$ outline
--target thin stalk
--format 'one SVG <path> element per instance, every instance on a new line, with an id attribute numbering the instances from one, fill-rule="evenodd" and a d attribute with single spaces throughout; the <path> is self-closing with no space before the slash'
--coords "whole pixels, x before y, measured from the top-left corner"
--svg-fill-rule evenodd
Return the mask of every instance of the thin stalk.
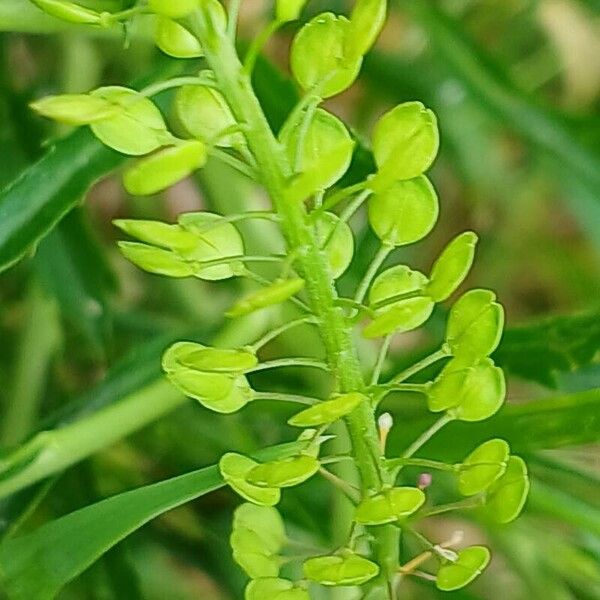
<path id="1" fill-rule="evenodd" d="M 228 8 L 227 34 L 232 41 L 235 42 L 237 31 L 237 27 L 241 0 L 230 0 Z"/>
<path id="2" fill-rule="evenodd" d="M 276 222 L 280 220 L 277 215 L 271 211 L 262 211 L 259 210 L 255 211 L 249 211 L 245 213 L 226 215 L 221 216 L 221 218 L 215 221 L 208 223 L 204 226 L 198 229 L 197 232 L 201 234 L 221 226 L 225 223 L 233 223 L 250 219 L 262 219 Z"/>
<path id="3" fill-rule="evenodd" d="M 319 403 L 320 399 L 300 395 L 272 392 L 255 392 L 253 396 L 253 400 L 268 400 L 283 401 L 308 405 L 313 405 Z"/>
<path id="4" fill-rule="evenodd" d="M 275 20 L 268 23 L 258 35 L 253 40 L 248 50 L 244 60 L 244 70 L 247 74 L 251 74 L 254 68 L 257 59 L 264 46 L 269 39 L 277 30 L 282 24 L 278 21 Z"/>
<path id="5" fill-rule="evenodd" d="M 325 468 L 321 467 L 318 472 L 328 481 L 338 489 L 344 493 L 353 504 L 358 504 L 360 497 L 359 490 L 345 480 L 340 478 Z"/>
<path id="6" fill-rule="evenodd" d="M 244 276 L 264 286 L 270 286 L 272 282 L 255 273 L 244 267 L 240 272 L 240 275 Z M 293 303 L 301 309 L 307 312 L 311 312 L 310 307 L 297 297 L 293 296 L 288 300 Z"/>
<path id="7" fill-rule="evenodd" d="M 302 162 L 306 137 L 317 108 L 321 100 L 319 97 L 313 97 L 311 102 L 307 104 L 303 115 L 294 154 L 293 167 L 293 172 L 301 172 L 303 167 Z"/>
<path id="8" fill-rule="evenodd" d="M 438 506 L 426 511 L 422 514 L 423 518 L 435 515 L 443 514 L 449 512 L 459 510 L 474 508 L 481 506 L 485 503 L 484 496 L 476 496 L 474 497 Z"/>
<path id="9" fill-rule="evenodd" d="M 312 311 L 319 319 L 319 327 L 328 362 L 339 392 L 362 391 L 365 387 L 357 351 L 349 325 L 342 309 L 336 305 L 337 295 L 326 258 L 321 251 L 315 229 L 309 221 L 306 207 L 303 201 L 289 199 L 288 182 L 293 172 L 284 151 L 273 134 L 252 87 L 249 75 L 242 67 L 232 42 L 216 28 L 206 8 L 203 4 L 199 14 L 190 19 L 186 25 L 198 38 L 205 52 L 206 60 L 215 74 L 220 89 L 238 122 L 247 125 L 247 143 L 256 160 L 260 174 L 260 178 L 281 218 L 282 229 L 289 252 L 296 253 L 296 267 L 306 283 L 305 289 Z M 366 495 L 382 488 L 381 455 L 374 411 L 366 399 L 346 420 L 352 444 L 352 450 L 361 479 L 362 494 Z M 373 529 L 375 559 L 384 566 L 375 587 L 386 591 L 389 578 L 394 576 L 397 569 L 389 570 L 389 557 L 397 555 L 399 534 L 395 527 L 381 527 Z"/>
<path id="10" fill-rule="evenodd" d="M 396 458 L 387 460 L 385 464 L 388 468 L 393 469 L 399 466 L 414 466 L 426 468 L 451 472 L 456 472 L 457 470 L 456 466 L 441 462 L 427 459 L 411 458 Z"/>
<path id="11" fill-rule="evenodd" d="M 218 159 L 227 164 L 242 174 L 251 179 L 256 179 L 256 174 L 252 168 L 244 162 L 225 151 L 213 146 L 208 148 L 208 154 Z"/>
<path id="12" fill-rule="evenodd" d="M 358 287 L 354 300 L 357 303 L 361 304 L 366 296 L 369 288 L 379 269 L 385 260 L 394 248 L 393 246 L 382 244 L 377 252 Z"/>
<path id="13" fill-rule="evenodd" d="M 440 360 L 450 355 L 448 353 L 444 348 L 431 354 L 395 376 L 385 385 L 387 386 L 402 382 L 409 378 L 420 371 Z"/>
<path id="14" fill-rule="evenodd" d="M 343 222 L 348 222 L 356 212 L 362 205 L 371 194 L 371 190 L 365 190 L 355 198 L 340 214 L 340 220 Z"/>
<path id="15" fill-rule="evenodd" d="M 314 359 L 299 357 L 287 357 L 289 358 L 274 359 L 274 360 L 262 362 L 247 370 L 246 372 L 251 373 L 274 368 L 291 367 L 305 367 L 314 368 L 326 371 L 330 370 L 329 365 L 325 362 Z"/>
<path id="16" fill-rule="evenodd" d="M 321 211 L 328 211 L 335 207 L 338 203 L 355 194 L 364 190 L 368 184 L 367 180 L 342 189 L 325 198 Z"/>
<path id="17" fill-rule="evenodd" d="M 155 83 L 143 88 L 139 93 L 147 98 L 158 94 L 164 91 L 171 89 L 188 85 L 215 87 L 215 83 L 213 77 L 189 76 L 183 76 Z"/>
<path id="18" fill-rule="evenodd" d="M 393 336 L 391 334 L 385 337 L 379 349 L 377 359 L 372 372 L 370 383 L 371 386 L 376 385 L 379 381 L 383 368 L 389 349 L 391 342 Z"/>
<path id="19" fill-rule="evenodd" d="M 251 345 L 251 348 L 256 352 L 276 338 L 287 331 L 304 324 L 316 324 L 317 322 L 315 316 L 307 316 L 287 322 L 283 324 L 275 329 L 268 332 L 258 340 Z"/>
<path id="20" fill-rule="evenodd" d="M 278 256 L 265 256 L 243 255 L 238 255 L 236 256 L 228 256 L 205 261 L 193 261 L 201 268 L 206 268 L 223 265 L 227 265 L 233 262 L 248 262 L 252 263 L 275 262 L 281 263 L 286 257 Z"/>
<path id="21" fill-rule="evenodd" d="M 438 432 L 448 423 L 454 420 L 454 418 L 447 414 L 445 414 L 437 420 L 412 443 L 405 451 L 402 456 L 402 458 L 407 458 L 411 457 L 424 445 Z"/>

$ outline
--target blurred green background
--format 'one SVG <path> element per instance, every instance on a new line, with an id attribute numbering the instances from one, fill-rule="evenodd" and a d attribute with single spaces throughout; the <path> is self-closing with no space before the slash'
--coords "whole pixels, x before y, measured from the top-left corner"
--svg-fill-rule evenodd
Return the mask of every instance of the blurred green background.
<path id="1" fill-rule="evenodd" d="M 430 519 L 424 526 L 429 537 L 440 542 L 461 528 L 468 543 L 483 542 L 495 549 L 492 565 L 475 585 L 462 592 L 444 594 L 422 579 L 406 579 L 402 598 L 600 600 L 600 379 L 600 5 L 599 0 L 392 0 L 390 20 L 378 44 L 367 58 L 357 85 L 326 105 L 352 125 L 358 138 L 366 140 L 374 120 L 394 103 L 417 99 L 434 109 L 440 121 L 442 148 L 431 175 L 441 199 L 441 220 L 425 242 L 400 250 L 393 259 L 426 270 L 453 234 L 471 228 L 481 236 L 478 255 L 467 285 L 495 289 L 507 312 L 507 331 L 495 358 L 509 373 L 509 407 L 485 424 L 450 427 L 429 448 L 431 454 L 457 461 L 487 435 L 504 436 L 529 461 L 533 488 L 523 518 L 501 529 L 467 515 Z M 122 216 L 173 219 L 178 212 L 203 209 L 226 213 L 269 206 L 263 192 L 221 163 L 212 161 L 199 175 L 154 198 L 128 198 L 113 170 L 124 160 L 102 150 L 88 133 L 58 129 L 31 113 L 27 103 L 45 94 L 87 91 L 99 85 L 128 82 L 133 85 L 198 69 L 201 63 L 176 61 L 161 55 L 151 43 L 149 23 L 141 21 L 121 34 L 80 30 L 50 19 L 24 0 L 0 0 L 0 187 L 0 265 L 7 268 L 0 276 L 0 445 L 6 453 L 37 431 L 81 418 L 144 389 L 160 377 L 160 354 L 171 341 L 184 338 L 241 345 L 294 313 L 280 308 L 259 313 L 241 322 L 225 323 L 223 313 L 244 288 L 244 284 L 169 280 L 137 271 L 117 254 L 112 219 Z M 24 531 L 115 493 L 214 463 L 227 450 L 247 451 L 293 439 L 285 421 L 294 407 L 259 402 L 234 416 L 218 417 L 190 401 L 51 479 L 0 502 L 0 528 L 4 534 Z M 169 513 L 131 535 L 66 588 L 60 599 L 220 600 L 241 598 L 245 578 L 231 560 L 228 539 L 232 511 L 240 499 L 223 489 Z M 320 548 L 339 535 L 335 499 L 321 480 L 286 493 L 282 508 L 293 536 Z M 298 24 L 289 25 L 268 44 L 254 81 L 274 129 L 281 125 L 298 92 L 288 77 L 287 50 Z M 441 341 L 445 315 L 441 308 L 424 330 L 397 337 L 385 371 L 389 376 L 427 353 Z M 384 404 L 396 417 L 390 445 L 398 448 L 425 428 L 429 419 L 417 397 L 397 395 Z M 289 369 L 253 377 L 259 389 L 325 394 L 328 382 L 318 374 Z M 342 294 L 354 289 L 377 247 L 361 213 L 352 220 L 358 247 L 352 266 L 339 283 Z M 274 355 L 321 354 L 319 342 L 309 328 L 282 337 L 267 350 Z M 241 37 L 249 41 L 272 10 L 268 1 L 246 0 L 242 3 Z M 271 224 L 242 226 L 251 253 L 281 247 L 281 240 Z M 348 1 L 311 0 L 305 18 L 323 10 L 348 11 Z M 366 173 L 371 159 L 365 147 L 358 151 L 348 179 Z M 101 0 L 84 4 L 110 10 L 126 7 L 127 1 Z M 366 366 L 374 360 L 376 348 L 364 340 L 360 349 Z M 71 208 L 86 187 L 99 177 L 84 201 Z M 450 486 L 441 480 L 439 501 L 451 496 Z M 415 550 L 407 538 L 402 551 L 408 560 Z M 169 115 L 169 93 L 159 99 Z M 406 480 L 414 482 L 419 473 L 407 471 Z"/>

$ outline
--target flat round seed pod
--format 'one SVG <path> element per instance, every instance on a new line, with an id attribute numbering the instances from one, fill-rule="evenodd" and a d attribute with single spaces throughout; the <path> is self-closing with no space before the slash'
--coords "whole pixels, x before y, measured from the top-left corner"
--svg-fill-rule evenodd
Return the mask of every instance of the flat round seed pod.
<path id="1" fill-rule="evenodd" d="M 307 129 L 303 131 L 304 126 L 303 119 L 296 123 L 287 123 L 282 127 L 279 138 L 285 149 L 291 165 L 297 166 L 297 172 L 290 184 L 290 188 L 287 193 L 292 195 L 296 199 L 305 199 L 319 191 L 325 190 L 332 186 L 344 175 L 350 164 L 355 143 L 342 121 L 323 109 L 317 109 Z M 298 156 L 299 135 L 303 133 L 303 142 L 301 151 Z"/>
<path id="2" fill-rule="evenodd" d="M 302 455 L 256 465 L 246 476 L 246 480 L 250 483 L 259 487 L 276 488 L 292 487 L 300 484 L 307 480 L 317 473 L 320 467 L 319 461 L 314 457 L 306 455 Z"/>
<path id="3" fill-rule="evenodd" d="M 304 574 L 306 578 L 326 586 L 362 585 L 377 576 L 379 572 L 379 566 L 371 561 L 356 554 L 348 554 L 344 556 L 336 555 L 315 557 L 311 558 L 304 562 L 303 567 Z"/>
<path id="4" fill-rule="evenodd" d="M 193 85 L 180 87 L 175 96 L 174 107 L 177 118 L 187 132 L 192 136 L 209 145 L 214 145 L 222 147 L 235 147 L 245 144 L 245 138 L 241 132 L 224 133 L 235 127 L 237 123 L 228 105 L 220 92 L 207 86 Z"/>
<path id="5" fill-rule="evenodd" d="M 351 58 L 357 58 L 362 56 L 367 53 L 374 43 L 385 23 L 387 4 L 387 0 L 357 0 L 354 5 L 350 18 L 350 22 L 345 42 L 345 55 Z"/>
<path id="6" fill-rule="evenodd" d="M 359 72 L 363 57 L 347 57 L 345 53 L 349 24 L 348 19 L 329 12 L 318 15 L 301 28 L 294 38 L 291 49 L 290 59 L 292 72 L 296 80 L 304 90 L 310 90 L 318 86 L 318 92 L 321 97 L 326 98 L 337 94 L 348 88 L 354 82 Z"/>
<path id="7" fill-rule="evenodd" d="M 368 213 L 370 225 L 376 234 L 384 243 L 395 246 L 400 246 L 413 243 L 422 239 L 432 230 L 437 220 L 439 212 L 438 198 L 432 185 L 426 177 L 421 176 L 414 179 L 394 182 L 387 188 L 374 194 L 369 198 L 368 207 Z"/>
<path id="8" fill-rule="evenodd" d="M 118 219 L 113 221 L 114 225 L 132 237 L 151 245 L 161 247 L 178 252 L 188 252 L 194 249 L 198 243 L 198 238 L 180 226 L 157 221 L 138 219 Z"/>
<path id="9" fill-rule="evenodd" d="M 482 510 L 494 521 L 501 524 L 509 523 L 518 517 L 524 506 L 529 490 L 529 481 L 527 467 L 524 461 L 519 456 L 510 456 L 505 473 L 487 490 L 486 504 Z"/>
<path id="10" fill-rule="evenodd" d="M 433 265 L 429 283 L 426 288 L 426 293 L 437 302 L 443 301 L 450 297 L 458 288 L 465 279 L 472 266 L 475 254 L 475 249 L 478 239 L 475 233 L 469 231 L 456 236 L 444 249 Z"/>
<path id="11" fill-rule="evenodd" d="M 380 304 L 393 301 L 394 298 L 411 293 L 420 292 L 427 286 L 428 280 L 424 274 L 418 271 L 410 269 L 407 265 L 398 265 L 387 269 L 378 275 L 375 279 L 369 291 L 369 302 L 371 306 L 376 308 Z"/>
<path id="12" fill-rule="evenodd" d="M 386 188 L 395 181 L 412 179 L 424 173 L 432 164 L 437 154 L 439 146 L 439 137 L 437 120 L 433 112 L 419 102 L 408 102 L 399 105 L 384 114 L 376 124 L 373 133 L 373 152 L 379 171 L 372 183 L 379 190 Z"/>
<path id="13" fill-rule="evenodd" d="M 157 46 L 161 51 L 170 56 L 183 59 L 195 58 L 203 56 L 203 51 L 197 38 L 192 35 L 187 29 L 175 21 L 165 17 L 158 17 L 156 22 L 154 34 L 154 40 Z"/>
<path id="14" fill-rule="evenodd" d="M 156 13 L 173 19 L 183 18 L 193 12 L 199 5 L 198 0 L 148 0 L 150 10 Z"/>
<path id="15" fill-rule="evenodd" d="M 163 369 L 167 371 L 182 367 L 205 372 L 230 373 L 242 373 L 255 366 L 258 362 L 256 355 L 249 350 L 224 349 L 208 347 L 192 342 L 177 342 L 168 349 L 163 356 Z"/>
<path id="16" fill-rule="evenodd" d="M 492 439 L 483 443 L 470 453 L 460 466 L 458 481 L 458 488 L 460 493 L 465 496 L 475 495 L 487 489 L 499 478 L 503 475 L 507 467 L 510 452 L 510 448 L 507 442 L 501 439 Z"/>
<path id="17" fill-rule="evenodd" d="M 306 590 L 294 586 L 292 582 L 288 580 L 279 578 L 261 578 L 252 581 L 246 586 L 244 600 L 310 600 L 310 596 Z"/>
<path id="18" fill-rule="evenodd" d="M 277 280 L 268 286 L 253 292 L 241 298 L 225 313 L 227 317 L 233 318 L 243 316 L 264 308 L 285 302 L 296 294 L 304 287 L 305 281 L 300 278 L 287 279 Z"/>
<path id="19" fill-rule="evenodd" d="M 322 247 L 328 259 L 331 275 L 335 278 L 340 277 L 348 268 L 352 260 L 354 252 L 354 237 L 352 231 L 348 225 L 332 213 L 326 212 L 320 216 L 316 225 L 318 233 L 322 242 Z"/>
<path id="20" fill-rule="evenodd" d="M 396 302 L 389 307 L 380 311 L 373 321 L 366 326 L 363 330 L 363 336 L 367 338 L 375 338 L 384 336 L 394 332 L 398 333 L 410 331 L 419 327 L 430 317 L 435 305 L 431 298 L 423 296 L 403 300 Z"/>
<path id="21" fill-rule="evenodd" d="M 276 0 L 275 5 L 275 14 L 277 22 L 283 23 L 296 20 L 299 18 L 302 11 L 308 0 Z"/>
<path id="22" fill-rule="evenodd" d="M 100 13 L 66 0 L 32 0 L 30 1 L 47 14 L 70 23 L 84 25 L 99 25 L 101 22 L 101 13 Z"/>
<path id="23" fill-rule="evenodd" d="M 94 97 L 111 102 L 118 110 L 115 114 L 100 121 L 91 123 L 91 128 L 95 136 L 106 145 L 123 154 L 135 156 L 143 155 L 152 152 L 169 141 L 172 137 L 168 132 L 162 115 L 152 101 L 133 90 L 123 87 L 111 86 L 97 89 L 90 94 Z"/>
<path id="24" fill-rule="evenodd" d="M 196 235 L 199 239 L 198 245 L 192 252 L 185 254 L 186 258 L 200 262 L 232 257 L 242 257 L 244 253 L 243 241 L 238 231 L 232 224 L 225 222 L 222 216 L 215 213 L 203 212 L 186 213 L 179 215 L 178 222 L 184 229 Z M 227 264 L 200 268 L 195 272 L 195 276 L 204 280 L 221 280 L 235 276 L 234 266 L 236 263 L 232 261 L 232 264 Z"/>
<path id="25" fill-rule="evenodd" d="M 421 489 L 410 487 L 398 487 L 364 499 L 356 508 L 354 519 L 357 523 L 368 525 L 378 525 L 400 521 L 414 513 L 422 506 L 425 501 L 425 495 Z"/>
<path id="26" fill-rule="evenodd" d="M 298 427 L 315 427 L 334 422 L 343 417 L 349 414 L 359 406 L 362 402 L 369 401 L 366 396 L 357 392 L 351 392 L 319 403 L 298 413 L 288 420 L 288 424 Z"/>
<path id="27" fill-rule="evenodd" d="M 89 124 L 115 115 L 119 109 L 112 103 L 104 99 L 85 94 L 65 94 L 67 95 L 48 96 L 31 103 L 30 107 L 39 114 L 43 116 L 54 120 L 63 123 L 76 126 Z"/>
<path id="28" fill-rule="evenodd" d="M 453 354 L 457 356 L 475 361 L 491 354 L 497 347 L 501 339 L 504 323 L 504 311 L 501 305 L 496 302 L 496 296 L 492 291 L 483 289 L 474 289 L 463 294 L 452 307 L 448 319 L 446 333 L 446 340 Z"/>
<path id="29" fill-rule="evenodd" d="M 122 254 L 131 262 L 140 268 L 151 273 L 178 278 L 189 277 L 194 275 L 194 270 L 192 266 L 177 254 L 171 251 L 135 242 L 119 242 L 118 246 Z"/>
<path id="30" fill-rule="evenodd" d="M 439 570 L 436 579 L 436 586 L 443 591 L 453 591 L 464 587 L 470 583 L 481 574 L 488 564 L 490 560 L 490 552 L 485 546 L 471 546 L 460 551 L 456 561 L 442 566 Z"/>
<path id="31" fill-rule="evenodd" d="M 202 142 L 194 140 L 181 142 L 176 145 L 164 149 L 141 160 L 125 171 L 123 178 L 124 187 L 131 195 L 149 195 L 157 193 L 171 186 L 185 178 L 205 164 L 207 157 L 207 150 Z"/>
<path id="32" fill-rule="evenodd" d="M 259 487 L 251 484 L 245 479 L 248 474 L 258 463 L 248 457 L 234 453 L 227 453 L 221 459 L 219 463 L 220 472 L 225 480 L 230 486 L 235 491 L 242 497 L 252 503 L 264 506 L 274 506 L 280 501 L 280 492 L 279 488 L 269 488 Z"/>

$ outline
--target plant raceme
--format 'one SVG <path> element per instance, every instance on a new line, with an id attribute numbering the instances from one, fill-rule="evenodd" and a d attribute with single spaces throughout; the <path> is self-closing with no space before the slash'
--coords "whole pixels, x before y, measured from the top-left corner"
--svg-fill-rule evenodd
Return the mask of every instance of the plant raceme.
<path id="1" fill-rule="evenodd" d="M 31 105 L 44 116 L 73 125 L 88 125 L 103 144 L 134 159 L 123 175 L 124 187 L 133 195 L 154 195 L 204 166 L 208 156 L 220 158 L 267 189 L 274 210 L 230 215 L 202 212 L 181 214 L 176 223 L 124 219 L 114 224 L 131 239 L 118 244 L 125 257 L 143 270 L 169 277 L 193 277 L 208 281 L 248 277 L 257 288 L 233 304 L 226 313 L 232 319 L 278 304 L 292 301 L 304 315 L 280 326 L 249 347 L 222 349 L 182 340 L 165 351 L 162 367 L 172 384 L 213 412 L 234 413 L 255 400 L 279 398 L 308 405 L 288 421 L 300 430 L 301 452 L 287 459 L 261 463 L 237 453 L 225 453 L 220 462 L 221 475 L 246 502 L 235 511 L 231 544 L 235 559 L 251 578 L 246 590 L 246 600 L 307 600 L 311 586 L 361 586 L 364 598 L 395 598 L 401 575 L 433 576 L 440 590 L 454 590 L 469 584 L 487 566 L 491 553 L 482 545 L 455 550 L 450 543 L 432 543 L 414 531 L 415 525 L 430 514 L 469 509 L 494 522 L 507 523 L 519 515 L 528 491 L 527 468 L 502 439 L 492 439 L 476 447 L 461 463 L 451 465 L 416 456 L 441 427 L 452 421 L 478 422 L 494 415 L 506 399 L 504 375 L 490 357 L 502 336 L 504 314 L 492 291 L 477 288 L 463 293 L 450 307 L 444 341 L 437 352 L 383 383 L 379 380 L 391 337 L 423 326 L 437 304 L 451 299 L 464 281 L 473 262 L 477 237 L 473 232 L 462 233 L 449 242 L 427 274 L 400 264 L 381 270 L 384 261 L 398 247 L 418 242 L 429 234 L 438 219 L 438 197 L 426 173 L 436 156 L 440 139 L 435 115 L 418 101 L 398 105 L 382 116 L 373 128 L 371 144 L 377 170 L 363 181 L 343 189 L 337 185 L 351 163 L 355 140 L 343 121 L 320 106 L 322 100 L 346 90 L 356 80 L 364 54 L 370 49 L 386 19 L 386 0 L 357 0 L 349 18 L 328 12 L 316 16 L 299 29 L 291 46 L 290 69 L 304 94 L 277 135 L 270 130 L 251 84 L 252 65 L 264 42 L 281 24 L 299 18 L 304 0 L 276 0 L 274 17 L 240 61 L 235 48 L 236 1 L 231 3 L 229 15 L 218 0 L 150 0 L 121 13 L 99 13 L 62 0 L 33 0 L 38 7 L 55 17 L 81 24 L 108 26 L 148 13 L 155 21 L 155 42 L 164 53 L 180 58 L 204 57 L 206 67 L 196 75 L 160 82 L 141 92 L 115 85 L 84 94 L 47 97 Z M 319 474 L 346 493 L 355 505 L 344 546 L 302 559 L 302 577 L 293 581 L 281 575 L 288 538 L 277 505 L 285 488 L 296 486 Z M 393 423 L 387 413 L 377 418 L 379 403 L 390 393 L 404 390 L 421 393 L 430 411 L 441 416 L 399 456 L 387 456 L 385 443 Z M 247 376 L 253 371 L 288 365 L 317 366 L 329 372 L 335 392 L 327 399 L 254 391 Z M 346 271 L 355 253 L 355 240 L 347 221 L 366 203 L 369 224 L 382 245 L 352 298 L 339 298 L 334 281 Z M 307 322 L 319 330 L 327 361 L 297 357 L 261 362 L 260 349 L 280 333 Z M 250 256 L 235 223 L 247 219 L 268 219 L 279 225 L 287 246 L 285 255 Z M 447 505 L 433 506 L 425 485 L 414 487 L 396 483 L 406 465 L 452 472 L 459 501 Z M 381 341 L 378 362 L 367 380 L 357 357 L 352 330 L 360 326 L 363 337 Z M 325 434 L 341 420 L 346 424 L 352 450 L 346 455 L 323 456 L 322 448 L 334 436 Z M 175 135 L 151 98 L 155 93 L 174 87 Z M 326 465 L 351 458 L 361 480 L 359 489 L 330 472 Z M 418 536 L 424 553 L 399 563 L 399 532 Z M 415 373 L 440 360 L 446 364 L 430 383 L 408 382 Z M 265 280 L 251 268 L 259 262 L 274 262 L 281 271 L 275 280 Z M 419 570 L 424 561 L 439 565 L 433 574 Z"/>

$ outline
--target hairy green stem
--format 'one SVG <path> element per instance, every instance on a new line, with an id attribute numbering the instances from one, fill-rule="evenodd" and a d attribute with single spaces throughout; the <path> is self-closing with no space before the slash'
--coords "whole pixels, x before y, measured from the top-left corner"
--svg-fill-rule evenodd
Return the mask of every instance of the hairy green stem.
<path id="1" fill-rule="evenodd" d="M 250 78 L 243 68 L 233 44 L 211 21 L 211 16 L 204 7 L 202 16 L 197 14 L 185 24 L 198 38 L 205 52 L 207 62 L 214 72 L 220 89 L 239 123 L 244 124 L 249 148 L 256 160 L 262 181 L 281 219 L 282 230 L 290 253 L 294 253 L 298 270 L 306 282 L 306 290 L 313 313 L 318 317 L 320 334 L 325 347 L 327 360 L 341 392 L 362 391 L 365 387 L 357 352 L 349 325 L 343 311 L 336 303 L 338 297 L 326 258 L 321 251 L 316 233 L 309 221 L 307 211 L 303 202 L 288 199 L 288 190 L 292 169 L 282 148 L 272 132 L 252 87 Z M 360 473 L 363 496 L 376 491 L 382 487 L 381 454 L 374 412 L 369 402 L 365 401 L 346 419 L 357 467 Z M 388 588 L 390 556 L 396 556 L 398 541 L 397 533 L 391 534 L 386 527 L 373 529 L 375 557 L 382 566 L 382 574 L 378 585 L 384 589 Z"/>

